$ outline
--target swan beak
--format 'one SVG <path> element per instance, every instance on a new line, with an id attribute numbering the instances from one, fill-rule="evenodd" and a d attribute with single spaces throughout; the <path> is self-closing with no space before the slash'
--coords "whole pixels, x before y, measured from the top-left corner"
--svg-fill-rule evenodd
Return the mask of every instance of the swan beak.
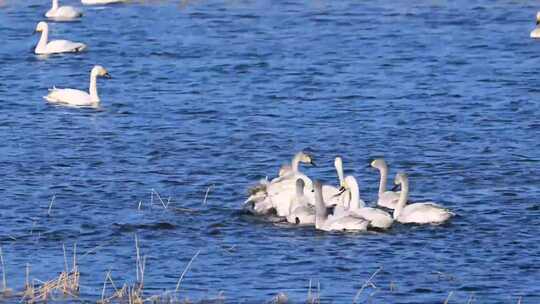
<path id="1" fill-rule="evenodd" d="M 106 79 L 111 79 L 112 78 L 110 74 L 108 73 L 109 72 L 105 73 L 103 77 L 108 78 Z"/>
<path id="2" fill-rule="evenodd" d="M 313 167 L 317 167 L 316 163 L 312 160 L 310 163 Z"/>
<path id="3" fill-rule="evenodd" d="M 337 197 L 344 193 L 346 190 L 346 188 L 342 186 L 338 189 L 338 193 L 335 194 L 331 197 Z"/>
<path id="4" fill-rule="evenodd" d="M 537 20 L 536 23 L 536 25 L 539 25 L 540 24 L 540 20 Z"/>
<path id="5" fill-rule="evenodd" d="M 399 188 L 400 190 L 400 184 L 398 184 L 394 185 L 394 187 L 390 190 L 394 192 L 398 190 Z"/>

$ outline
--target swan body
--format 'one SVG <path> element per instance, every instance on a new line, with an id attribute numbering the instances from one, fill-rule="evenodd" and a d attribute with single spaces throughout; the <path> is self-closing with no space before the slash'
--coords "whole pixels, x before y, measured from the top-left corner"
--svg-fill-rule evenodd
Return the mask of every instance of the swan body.
<path id="1" fill-rule="evenodd" d="M 71 52 L 80 52 L 86 49 L 86 45 L 82 43 L 74 42 L 67 40 L 55 40 L 48 42 L 48 35 L 49 31 L 48 24 L 42 21 L 38 23 L 35 32 L 41 32 L 41 36 L 39 41 L 34 50 L 35 54 L 43 55 L 48 54 L 62 53 Z"/>
<path id="2" fill-rule="evenodd" d="M 117 3 L 127 2 L 127 0 L 81 0 L 81 3 L 85 5 L 101 5 Z"/>
<path id="3" fill-rule="evenodd" d="M 315 221 L 315 225 L 316 229 L 326 231 L 366 231 L 370 222 L 365 219 L 360 217 L 350 216 L 350 215 L 339 217 L 334 216 L 330 217 L 328 215 L 326 206 L 323 200 L 322 191 L 322 186 L 320 182 L 316 181 L 314 184 L 315 194 L 315 208 L 316 212 Z"/>
<path id="4" fill-rule="evenodd" d="M 296 196 L 296 183 L 297 179 L 302 179 L 306 188 L 310 189 L 312 184 L 312 180 L 298 170 L 300 163 L 313 164 L 312 157 L 304 152 L 298 152 L 293 158 L 290 166 L 282 166 L 279 173 L 280 176 L 269 181 L 261 182 L 250 190 L 250 195 L 244 203 L 245 206 L 253 205 L 252 209 L 257 214 L 263 215 L 275 209 L 278 216 L 287 216 L 290 211 L 290 206 L 291 200 Z"/>
<path id="5" fill-rule="evenodd" d="M 96 107 L 100 104 L 100 99 L 97 92 L 97 77 L 103 77 L 110 78 L 110 76 L 105 68 L 101 67 L 103 66 L 95 65 L 91 71 L 90 78 L 90 86 L 89 93 L 80 90 L 70 89 L 58 89 L 54 87 L 48 91 L 50 91 L 48 95 L 44 97 L 48 102 L 65 104 L 74 106 L 87 107 Z"/>
<path id="6" fill-rule="evenodd" d="M 375 159 L 371 164 L 371 166 L 379 170 L 380 174 L 379 192 L 378 193 L 377 205 L 389 209 L 395 209 L 396 206 L 399 199 L 399 192 L 391 191 L 386 190 L 388 174 L 388 167 L 384 159 L 380 158 L 381 159 Z"/>
<path id="7" fill-rule="evenodd" d="M 397 173 L 395 180 L 395 184 L 400 184 L 402 189 L 399 201 L 394 212 L 393 219 L 401 223 L 428 224 L 440 224 L 445 222 L 455 215 L 447 209 L 432 202 L 407 204 L 409 188 L 408 176 L 404 173 Z"/>
<path id="8" fill-rule="evenodd" d="M 75 8 L 71 6 L 59 6 L 58 0 L 52 0 L 52 7 L 46 12 L 45 17 L 58 21 L 67 21 L 76 19 L 81 17 L 82 13 L 78 10 Z"/>
<path id="9" fill-rule="evenodd" d="M 348 211 L 351 215 L 364 218 L 370 222 L 369 226 L 373 228 L 383 229 L 387 229 L 391 227 L 393 222 L 392 216 L 388 213 L 380 209 L 370 207 L 366 207 L 364 201 L 360 199 L 358 181 L 352 176 L 347 176 L 345 179 L 345 188 L 350 192 L 349 200 L 346 207 L 346 212 Z"/>
<path id="10" fill-rule="evenodd" d="M 304 194 L 304 181 L 301 179 L 297 179 L 296 184 L 296 197 L 291 200 L 289 213 L 287 216 L 287 222 L 300 225 L 307 225 L 315 223 L 315 212 L 314 208 L 310 204 L 308 198 Z"/>
<path id="11" fill-rule="evenodd" d="M 534 30 L 530 32 L 530 37 L 536 39 L 540 39 L 540 12 L 537 12 L 536 19 L 536 26 Z"/>

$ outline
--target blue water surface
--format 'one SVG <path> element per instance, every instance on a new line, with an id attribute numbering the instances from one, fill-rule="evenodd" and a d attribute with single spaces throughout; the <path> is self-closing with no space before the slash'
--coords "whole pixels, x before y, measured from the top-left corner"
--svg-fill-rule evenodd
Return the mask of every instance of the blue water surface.
<path id="1" fill-rule="evenodd" d="M 87 42 L 88 52 L 39 58 L 31 52 L 39 37 L 31 33 L 50 5 L 46 0 L 2 0 L 0 10 L 0 239 L 9 287 L 20 291 L 24 285 L 26 264 L 30 263 L 32 279 L 51 280 L 64 268 L 63 244 L 69 257 L 76 242 L 81 274 L 81 299 L 99 300 L 107 271 L 119 285 L 136 281 L 135 234 L 146 259 L 145 284 L 147 295 L 175 289 L 178 278 L 196 252 L 200 251 L 182 280 L 179 297 L 197 300 L 217 297 L 221 291 L 227 302 L 261 303 L 284 291 L 295 302 L 305 301 L 310 282 L 315 289 L 319 283 L 321 300 L 349 304 L 367 279 L 382 267 L 357 300 L 364 303 L 442 303 L 450 296 L 449 303 L 518 303 L 540 303 L 540 79 L 539 75 L 540 43 L 529 38 L 539 4 L 535 1 L 387 1 L 294 1 L 133 1 L 123 5 L 84 7 L 84 17 L 78 22 L 50 24 L 51 37 Z M 394 226 L 388 233 L 332 234 L 268 223 L 240 212 L 247 188 L 259 179 L 276 174 L 278 167 L 304 148 L 314 153 L 319 167 L 303 169 L 310 176 L 336 185 L 333 157 L 342 155 L 347 173 L 359 178 L 362 197 L 371 202 L 377 197 L 378 173 L 366 167 L 374 157 L 386 157 L 393 176 L 398 170 L 409 172 L 413 200 L 434 200 L 458 213 L 451 223 L 441 226 Z M 98 81 L 102 104 L 100 109 L 79 109 L 48 105 L 42 98 L 52 86 L 87 89 L 89 70 L 96 63 L 106 67 L 114 79 Z"/>

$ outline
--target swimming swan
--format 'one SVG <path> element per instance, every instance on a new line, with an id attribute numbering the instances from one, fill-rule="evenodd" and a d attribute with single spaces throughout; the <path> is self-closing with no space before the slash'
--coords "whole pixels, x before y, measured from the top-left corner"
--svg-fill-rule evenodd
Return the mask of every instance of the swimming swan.
<path id="1" fill-rule="evenodd" d="M 291 162 L 291 170 L 283 175 L 271 181 L 268 185 L 266 189 L 268 196 L 276 210 L 278 216 L 287 216 L 289 213 L 291 200 L 296 196 L 296 183 L 297 179 L 303 179 L 306 189 L 312 189 L 312 180 L 304 174 L 300 172 L 299 167 L 301 162 L 302 163 L 314 165 L 314 162 L 312 156 L 305 152 L 301 151 L 294 156 Z"/>
<path id="2" fill-rule="evenodd" d="M 378 195 L 377 205 L 386 208 L 390 209 L 394 209 L 399 199 L 399 192 L 391 191 L 386 191 L 387 182 L 388 174 L 388 167 L 384 159 L 380 158 L 372 161 L 371 166 L 379 170 L 380 172 L 380 179 Z"/>
<path id="3" fill-rule="evenodd" d="M 35 48 L 35 54 L 41 54 L 39 55 L 49 54 L 71 52 L 78 52 L 82 51 L 86 49 L 86 45 L 82 43 L 74 42 L 66 40 L 55 40 L 48 42 L 48 36 L 49 30 L 48 25 L 45 21 L 40 21 L 37 25 L 35 32 L 41 32 L 41 36 L 39 41 Z"/>
<path id="4" fill-rule="evenodd" d="M 77 106 L 97 107 L 99 105 L 100 101 L 97 90 L 97 77 L 111 78 L 106 69 L 99 65 L 97 65 L 92 68 L 90 75 L 90 82 L 89 93 L 80 90 L 70 89 L 59 89 L 55 88 L 51 89 L 48 95 L 44 97 L 47 101 L 54 103 L 59 103 Z"/>
<path id="5" fill-rule="evenodd" d="M 531 30 L 530 37 L 532 38 L 539 39 L 540 37 L 540 12 L 537 12 L 536 17 L 536 26 L 534 30 L 532 32 Z"/>
<path id="6" fill-rule="evenodd" d="M 127 0 L 81 0 L 81 3 L 85 5 L 101 5 L 117 3 L 127 2 Z"/>
<path id="7" fill-rule="evenodd" d="M 310 164 L 314 164 L 312 156 L 302 151 L 295 154 L 292 160 L 290 167 L 282 166 L 278 176 L 270 181 L 261 181 L 249 190 L 250 197 L 243 203 L 251 211 L 256 214 L 266 214 L 270 212 L 274 209 L 279 216 L 288 216 L 291 199 L 295 197 L 296 193 L 296 180 L 299 178 L 303 180 L 305 184 L 305 188 L 312 189 L 312 180 L 298 170 L 301 163 Z"/>
<path id="8" fill-rule="evenodd" d="M 315 207 L 316 211 L 315 224 L 316 229 L 326 231 L 366 231 L 370 222 L 360 217 L 349 216 L 337 217 L 328 217 L 327 208 L 323 200 L 322 191 L 322 184 L 318 181 L 314 181 L 315 199 Z"/>
<path id="9" fill-rule="evenodd" d="M 71 6 L 59 6 L 58 0 L 52 0 L 52 7 L 46 12 L 45 17 L 58 21 L 64 21 L 76 19 L 82 16 L 82 13 L 78 10 Z"/>
<path id="10" fill-rule="evenodd" d="M 304 194 L 304 181 L 299 178 L 296 182 L 296 196 L 292 200 L 290 204 L 289 214 L 287 216 L 287 222 L 300 225 L 307 225 L 315 223 L 315 212 L 314 208 L 310 204 L 308 198 Z"/>
<path id="11" fill-rule="evenodd" d="M 398 173 L 395 178 L 395 185 L 401 185 L 401 192 L 399 201 L 393 214 L 393 219 L 401 223 L 432 224 L 439 224 L 444 222 L 451 218 L 454 214 L 448 210 L 432 202 L 407 204 L 409 189 L 408 175 L 404 173 Z"/>
<path id="12" fill-rule="evenodd" d="M 365 206 L 365 202 L 360 199 L 359 187 L 356 178 L 353 176 L 347 176 L 345 179 L 345 187 L 350 194 L 350 198 L 346 205 L 346 212 L 354 216 L 361 217 L 369 221 L 370 222 L 369 226 L 374 228 L 385 229 L 390 228 L 393 222 L 392 216 L 386 212 L 380 209 L 368 207 Z"/>

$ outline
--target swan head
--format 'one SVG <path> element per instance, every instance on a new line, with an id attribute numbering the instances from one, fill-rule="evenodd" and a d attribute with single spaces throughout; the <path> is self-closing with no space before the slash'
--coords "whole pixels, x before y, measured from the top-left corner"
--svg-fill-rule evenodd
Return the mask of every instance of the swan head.
<path id="1" fill-rule="evenodd" d="M 47 31 L 48 27 L 48 24 L 46 22 L 42 21 L 38 23 L 35 29 L 34 33 L 39 32 Z"/>
<path id="2" fill-rule="evenodd" d="M 387 168 L 387 165 L 384 159 L 383 158 L 379 158 L 374 160 L 371 162 L 371 167 L 381 170 L 384 168 Z"/>
<path id="3" fill-rule="evenodd" d="M 337 168 L 342 168 L 343 166 L 343 162 L 341 157 L 339 156 L 338 156 L 335 158 L 334 165 Z"/>
<path id="4" fill-rule="evenodd" d="M 309 164 L 313 166 L 316 166 L 312 156 L 306 152 L 305 152 L 301 151 L 303 152 L 299 152 L 298 157 L 299 155 L 299 161 L 302 163 Z"/>
<path id="5" fill-rule="evenodd" d="M 404 185 L 408 186 L 408 176 L 407 174 L 403 172 L 398 172 L 400 173 L 397 173 L 394 180 L 394 184 L 396 185 L 400 185 L 403 187 Z"/>
<path id="6" fill-rule="evenodd" d="M 108 78 L 110 79 L 111 77 L 108 72 L 103 66 L 99 65 L 95 65 L 93 68 L 91 73 L 94 75 L 102 77 Z"/>

